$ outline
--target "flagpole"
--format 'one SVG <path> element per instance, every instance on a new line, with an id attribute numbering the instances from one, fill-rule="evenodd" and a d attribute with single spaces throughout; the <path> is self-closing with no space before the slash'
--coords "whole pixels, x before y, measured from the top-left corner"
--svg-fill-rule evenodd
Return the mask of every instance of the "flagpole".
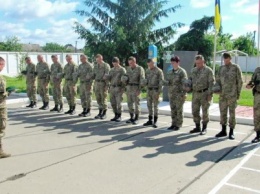
<path id="1" fill-rule="evenodd" d="M 217 34 L 218 34 L 216 30 L 215 30 L 214 45 L 213 61 L 213 75 L 215 75 L 216 63 L 216 56 L 217 42 Z"/>
<path id="2" fill-rule="evenodd" d="M 260 42 L 260 0 L 259 0 L 258 13 L 258 43 L 256 44 L 258 44 L 257 48 L 258 48 L 257 52 L 258 56 L 258 67 L 260 67 L 260 50 L 259 52 L 260 48 L 260 44 L 259 46 Z"/>

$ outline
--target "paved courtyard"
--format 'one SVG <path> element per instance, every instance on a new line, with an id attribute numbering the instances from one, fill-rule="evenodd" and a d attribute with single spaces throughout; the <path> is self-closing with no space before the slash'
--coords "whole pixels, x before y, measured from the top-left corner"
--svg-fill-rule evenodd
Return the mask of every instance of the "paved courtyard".
<path id="1" fill-rule="evenodd" d="M 0 160 L 0 194 L 26 194 L 30 193 L 37 194 L 67 194 L 126 193 L 154 193 L 158 194 L 187 193 L 260 193 L 260 151 L 258 145 L 253 145 L 249 142 L 254 136 L 253 127 L 249 125 L 237 125 L 235 135 L 237 140 L 231 141 L 226 138 L 216 139 L 215 135 L 220 129 L 219 122 L 210 122 L 207 136 L 192 135 L 188 133 L 193 127 L 192 119 L 184 118 L 184 125 L 179 132 L 170 132 L 166 130 L 170 123 L 170 117 L 166 115 L 160 115 L 157 129 L 141 126 L 147 120 L 147 113 L 141 116 L 140 125 L 135 126 L 124 123 L 128 118 L 128 112 L 123 113 L 123 122 L 117 123 L 108 121 L 112 116 L 112 110 L 108 110 L 108 120 L 93 120 L 98 111 L 95 107 L 92 111 L 92 117 L 84 118 L 34 109 L 25 108 L 25 103 L 8 104 L 9 112 L 9 120 L 4 143 L 6 151 L 12 153 L 12 158 Z M 81 108 L 79 104 L 76 111 L 80 114 Z"/>

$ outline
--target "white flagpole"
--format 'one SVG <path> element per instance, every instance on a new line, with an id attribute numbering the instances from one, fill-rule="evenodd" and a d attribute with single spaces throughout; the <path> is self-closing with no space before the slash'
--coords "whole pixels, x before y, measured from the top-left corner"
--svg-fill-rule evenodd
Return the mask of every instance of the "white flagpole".
<path id="1" fill-rule="evenodd" d="M 260 52 L 259 51 L 260 47 L 259 43 L 260 45 L 260 0 L 259 0 L 258 13 L 258 44 L 257 42 L 258 46 L 257 49 L 258 47 L 258 67 L 260 67 Z"/>
<path id="2" fill-rule="evenodd" d="M 215 30 L 214 46 L 213 61 L 213 75 L 215 75 L 216 63 L 216 55 L 217 41 L 217 36 L 218 32 Z"/>

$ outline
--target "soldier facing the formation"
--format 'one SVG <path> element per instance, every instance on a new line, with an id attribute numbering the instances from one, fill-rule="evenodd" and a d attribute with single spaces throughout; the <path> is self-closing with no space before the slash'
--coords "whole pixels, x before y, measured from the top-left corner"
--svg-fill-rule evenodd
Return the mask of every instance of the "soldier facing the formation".
<path id="1" fill-rule="evenodd" d="M 63 112 L 63 105 L 62 88 L 63 70 L 62 64 L 58 61 L 58 57 L 57 55 L 53 55 L 51 56 L 53 63 L 51 66 L 51 82 L 53 94 L 54 104 L 55 102 L 55 107 L 49 111 L 54 111 Z"/>
<path id="2" fill-rule="evenodd" d="M 147 122 L 142 125 L 144 126 L 148 126 L 152 125 L 155 128 L 157 128 L 158 112 L 158 110 L 159 98 L 162 91 L 164 76 L 162 70 L 156 66 L 155 67 L 155 63 L 152 59 L 148 59 L 147 64 L 148 64 L 148 68 L 146 71 L 146 75 L 145 84 L 147 87 L 147 105 L 149 113 L 148 120 Z"/>
<path id="3" fill-rule="evenodd" d="M 109 64 L 108 64 L 103 61 L 103 57 L 101 54 L 97 54 L 96 57 L 96 63 L 94 66 L 94 77 L 95 81 L 94 90 L 96 98 L 99 108 L 99 112 L 97 116 L 95 116 L 95 119 L 104 119 L 106 118 L 107 106 L 107 99 L 109 83 L 108 80 L 105 79 L 105 77 L 109 74 L 110 68 Z"/>
<path id="4" fill-rule="evenodd" d="M 43 102 L 43 106 L 38 109 L 45 110 L 49 109 L 49 87 L 48 89 L 50 78 L 50 70 L 49 66 L 44 60 L 42 55 L 38 55 L 37 57 L 38 63 L 36 66 L 36 70 L 38 78 L 38 86 L 37 88 L 38 92 L 41 97 Z"/>
<path id="5" fill-rule="evenodd" d="M 209 107 L 212 99 L 213 91 L 212 93 L 212 88 L 214 84 L 214 80 L 213 73 L 212 69 L 206 65 L 204 61 L 204 57 L 201 55 L 197 55 L 195 58 L 196 67 L 194 67 L 191 74 L 192 90 L 192 109 L 193 119 L 195 123 L 196 127 L 192 130 L 191 129 L 190 133 L 200 133 L 201 135 L 205 135 L 207 131 L 207 125 L 209 121 Z M 201 123 L 200 109 L 202 106 L 202 131 L 201 128 L 200 121 Z"/>
<path id="6" fill-rule="evenodd" d="M 231 62 L 231 55 L 228 53 L 224 53 L 223 56 L 225 65 L 221 66 L 217 74 L 216 75 L 216 86 L 217 84 L 220 88 L 219 104 L 220 114 L 221 119 L 220 123 L 222 126 L 222 130 L 215 136 L 218 137 L 222 137 L 227 136 L 227 132 L 226 128 L 227 122 L 227 113 L 229 109 L 229 125 L 230 129 L 229 134 L 229 139 L 233 140 L 234 138 L 235 140 L 234 133 L 234 129 L 236 124 L 235 111 L 235 110 L 237 106 L 237 100 L 239 100 L 243 82 L 242 79 L 242 74 L 241 70 L 239 66 Z"/>
<path id="7" fill-rule="evenodd" d="M 183 123 L 183 106 L 186 98 L 185 83 L 187 80 L 187 74 L 185 70 L 184 69 L 180 67 L 180 58 L 177 56 L 171 58 L 171 63 L 173 67 L 173 69 L 167 73 L 166 79 L 165 81 L 165 85 L 168 86 L 168 93 L 170 104 L 171 111 L 172 125 L 167 129 L 170 130 L 179 130 Z"/>
<path id="8" fill-rule="evenodd" d="M 125 85 L 121 80 L 121 78 L 124 74 L 125 76 L 126 71 L 124 67 L 120 66 L 120 61 L 118 57 L 114 57 L 112 60 L 113 68 L 110 70 L 108 78 L 110 82 L 110 91 L 109 89 L 110 95 L 110 101 L 113 111 L 115 115 L 111 120 L 112 121 L 120 122 L 121 120 L 122 108 L 123 94 L 125 91 Z"/>

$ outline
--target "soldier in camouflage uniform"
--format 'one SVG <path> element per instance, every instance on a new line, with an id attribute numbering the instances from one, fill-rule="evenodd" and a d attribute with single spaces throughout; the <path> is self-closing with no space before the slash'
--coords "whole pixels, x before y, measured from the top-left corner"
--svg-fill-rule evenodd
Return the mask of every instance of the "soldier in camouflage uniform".
<path id="1" fill-rule="evenodd" d="M 6 82 L 5 78 L 1 75 L 0 76 L 0 159 L 2 158 L 6 158 L 11 156 L 11 155 L 4 152 L 3 149 L 2 138 L 4 137 L 6 125 L 7 119 L 7 113 L 6 102 L 6 98 L 8 95 L 8 93 L 6 91 Z M 1 56 L 0 58 L 0 72 L 2 71 L 5 66 L 5 61 Z"/>
<path id="2" fill-rule="evenodd" d="M 186 98 L 185 83 L 187 80 L 187 74 L 185 70 L 186 69 L 181 68 L 180 65 L 180 58 L 177 56 L 175 56 L 171 58 L 171 63 L 173 67 L 173 70 L 169 71 L 166 76 L 165 85 L 168 86 L 168 94 L 170 103 L 172 123 L 168 130 L 179 130 L 183 123 L 183 105 L 185 101 Z"/>
<path id="3" fill-rule="evenodd" d="M 106 118 L 107 106 L 107 97 L 108 93 L 109 81 L 105 79 L 105 75 L 106 76 L 109 74 L 110 68 L 109 64 L 108 64 L 103 61 L 103 57 L 101 54 L 97 54 L 96 57 L 96 63 L 94 66 L 94 77 L 95 81 L 94 90 L 96 98 L 99 108 L 99 112 L 97 116 L 95 116 L 95 119 L 104 119 Z"/>
<path id="4" fill-rule="evenodd" d="M 37 101 L 36 80 L 36 65 L 33 63 L 32 62 L 30 57 L 26 57 L 25 59 L 26 65 L 27 63 L 26 70 L 21 72 L 26 76 L 26 87 L 27 95 L 30 101 L 30 104 L 27 106 L 25 107 L 35 108 L 36 106 Z"/>
<path id="5" fill-rule="evenodd" d="M 249 89 L 253 89 L 254 103 L 253 111 L 254 113 L 254 129 L 256 132 L 256 136 L 252 141 L 252 143 L 256 143 L 260 142 L 260 67 L 257 67 L 255 70 L 254 74 L 253 74 L 251 79 L 249 83 L 247 84 L 246 88 Z"/>
<path id="6" fill-rule="evenodd" d="M 65 81 L 63 91 L 64 89 L 64 95 L 66 98 L 69 106 L 69 110 L 64 114 L 70 114 L 72 115 L 76 114 L 76 110 L 75 112 L 76 107 L 76 103 L 77 85 L 76 87 L 77 79 L 76 81 L 75 76 L 77 73 L 77 67 L 75 63 L 73 62 L 72 57 L 71 55 L 66 55 L 66 59 L 67 63 L 64 68 L 64 77 Z"/>
<path id="7" fill-rule="evenodd" d="M 216 137 L 222 137 L 227 136 L 226 126 L 227 124 L 227 113 L 229 109 L 229 128 L 230 126 L 229 139 L 232 139 L 231 140 L 235 139 L 234 134 L 234 129 L 236 124 L 235 111 L 235 110 L 237 106 L 237 100 L 239 100 L 243 82 L 242 79 L 242 75 L 241 70 L 239 66 L 231 62 L 231 55 L 228 53 L 224 53 L 223 56 L 225 65 L 221 66 L 218 73 L 216 75 L 216 85 L 220 86 L 219 106 L 220 110 L 220 115 L 221 119 L 220 124 L 222 125 L 222 129 L 221 132 L 216 135 Z"/>
<path id="8" fill-rule="evenodd" d="M 45 110 L 49 109 L 49 92 L 48 87 L 50 79 L 50 69 L 48 65 L 44 60 L 42 55 L 38 55 L 37 57 L 38 63 L 36 66 L 36 71 L 38 78 L 38 85 L 37 89 L 39 94 L 41 97 L 43 102 L 43 106 L 38 109 Z"/>
<path id="9" fill-rule="evenodd" d="M 127 100 L 130 116 L 130 118 L 126 123 L 138 124 L 139 117 L 140 111 L 140 95 L 142 87 L 142 83 L 145 78 L 145 73 L 143 68 L 136 63 L 136 58 L 134 57 L 129 57 L 128 62 L 129 66 L 126 71 L 126 75 L 122 77 L 122 80 L 126 81 L 127 79 Z"/>
<path id="10" fill-rule="evenodd" d="M 78 115 L 81 116 L 86 117 L 91 115 L 90 111 L 91 111 L 92 92 L 93 80 L 93 65 L 89 62 L 88 61 L 87 56 L 82 54 L 80 57 L 81 64 L 79 66 L 77 72 L 77 77 L 79 78 L 80 82 L 80 93 L 81 103 L 83 110 L 83 112 Z"/>
<path id="11" fill-rule="evenodd" d="M 148 64 L 148 68 L 146 71 L 147 92 L 147 105 L 149 112 L 148 121 L 142 125 L 145 126 L 151 126 L 151 125 L 155 128 L 157 128 L 158 112 L 158 110 L 159 98 L 162 91 L 162 89 L 164 77 L 162 70 L 156 66 L 155 65 L 154 61 L 152 59 L 148 59 L 147 64 Z"/>
<path id="12" fill-rule="evenodd" d="M 58 61 L 58 57 L 57 55 L 53 55 L 51 56 L 53 63 L 51 66 L 51 82 L 53 94 L 54 104 L 55 102 L 55 107 L 49 111 L 54 111 L 63 112 L 63 105 L 62 88 L 63 68 L 61 63 Z"/>
<path id="13" fill-rule="evenodd" d="M 209 107 L 212 99 L 213 91 L 212 93 L 212 88 L 214 84 L 214 80 L 213 73 L 212 69 L 206 66 L 204 62 L 204 57 L 201 55 L 197 55 L 195 58 L 196 67 L 194 67 L 191 74 L 192 88 L 192 109 L 193 119 L 195 123 L 196 127 L 192 130 L 191 129 L 190 133 L 196 133 L 200 132 L 201 135 L 205 135 L 207 131 L 207 125 L 209 121 Z M 201 119 L 200 114 L 200 109 L 202 106 L 202 131 L 201 128 L 200 123 Z"/>
<path id="14" fill-rule="evenodd" d="M 114 67 L 110 70 L 108 78 L 110 82 L 110 90 L 109 88 L 110 96 L 110 101 L 113 111 L 115 115 L 111 120 L 112 121 L 120 122 L 121 120 L 122 106 L 123 94 L 125 91 L 125 86 L 121 80 L 121 78 L 126 72 L 125 67 L 124 69 L 121 65 L 120 67 L 120 62 L 119 58 L 115 57 L 114 57 L 112 61 Z"/>

